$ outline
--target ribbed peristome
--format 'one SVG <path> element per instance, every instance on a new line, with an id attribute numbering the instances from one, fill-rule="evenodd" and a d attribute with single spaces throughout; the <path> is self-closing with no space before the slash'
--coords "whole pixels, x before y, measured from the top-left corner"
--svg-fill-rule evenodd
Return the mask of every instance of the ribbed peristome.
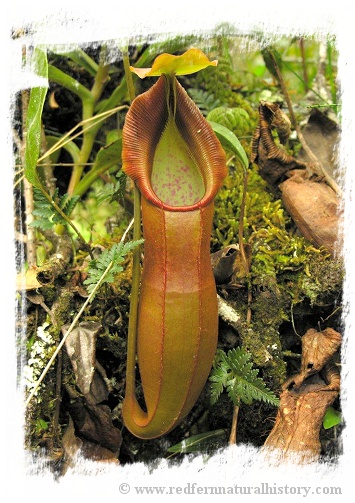
<path id="1" fill-rule="evenodd" d="M 227 173 L 225 153 L 211 127 L 198 108 L 175 77 L 169 77 L 162 75 L 154 85 L 146 92 L 138 96 L 133 102 L 127 114 L 123 131 L 123 148 L 122 153 L 123 169 L 136 183 L 143 197 L 152 203 L 167 210 L 174 211 L 187 211 L 206 205 L 213 200 Z M 152 174 L 154 158 L 158 144 L 170 120 L 175 122 L 176 128 L 185 143 L 199 170 L 204 184 L 204 193 L 199 200 L 187 205 L 172 205 L 158 197 L 152 186 Z M 174 105 L 174 95 L 176 100 Z"/>

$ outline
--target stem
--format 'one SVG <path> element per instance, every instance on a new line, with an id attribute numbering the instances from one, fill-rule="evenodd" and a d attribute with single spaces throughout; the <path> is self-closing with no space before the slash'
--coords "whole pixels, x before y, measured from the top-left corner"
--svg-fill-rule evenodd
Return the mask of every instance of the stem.
<path id="1" fill-rule="evenodd" d="M 74 161 L 78 161 L 80 153 L 80 150 L 75 148 L 76 146 L 73 142 L 73 140 L 84 133 L 88 130 L 93 129 L 95 136 L 97 131 L 100 127 L 100 123 L 105 120 L 110 116 L 119 111 L 128 107 L 125 105 L 123 105 L 104 112 L 102 112 L 94 117 L 90 117 L 89 119 L 81 121 L 69 131 L 59 138 L 57 142 L 50 147 L 38 160 L 38 164 L 50 155 L 57 150 L 61 148 L 67 148 L 67 145 L 70 149 L 69 153 L 72 155 Z M 73 135 L 74 132 L 82 126 L 82 130 L 78 132 Z M 74 156 L 71 154 L 74 153 Z"/>
<path id="2" fill-rule="evenodd" d="M 91 92 L 95 104 L 100 98 L 106 83 L 109 79 L 109 65 L 104 63 L 105 59 L 106 51 L 105 46 L 100 53 L 100 62 Z"/>
<path id="3" fill-rule="evenodd" d="M 246 273 L 248 278 L 249 273 L 249 263 L 245 253 L 243 234 L 244 234 L 244 220 L 246 204 L 247 187 L 248 177 L 248 170 L 244 168 L 243 186 L 243 190 L 238 227 L 238 235 L 239 249 L 241 256 L 243 267 Z M 239 410 L 239 405 L 235 405 L 233 411 L 232 423 L 231 428 L 229 440 L 229 444 L 232 445 L 236 444 L 237 434 L 237 426 Z M 247 311 L 246 322 L 249 326 L 251 322 L 251 311 L 252 295 L 251 284 L 249 278 L 248 279 L 248 284 Z"/>
<path id="4" fill-rule="evenodd" d="M 304 38 L 300 38 L 299 42 L 301 55 L 302 63 L 302 67 L 304 83 L 304 88 L 305 92 L 308 92 L 309 88 L 309 86 L 308 81 L 309 83 L 307 68 L 305 51 Z"/>
<path id="5" fill-rule="evenodd" d="M 85 121 L 94 117 L 94 108 L 95 104 L 99 99 L 103 91 L 104 87 L 109 75 L 109 65 L 104 64 L 104 56 L 102 52 L 100 62 L 91 91 L 67 74 L 50 65 L 49 72 L 49 78 L 60 84 L 79 96 L 82 102 L 82 120 Z M 74 192 L 75 188 L 80 181 L 84 169 L 92 151 L 95 139 L 100 123 L 89 129 L 83 131 L 83 142 L 77 162 L 74 165 L 67 192 L 71 196 Z"/>
<path id="6" fill-rule="evenodd" d="M 92 95 L 90 90 L 80 83 L 75 79 L 59 69 L 52 65 L 48 65 L 48 79 L 59 84 L 69 90 L 75 94 L 83 101 L 87 101 L 92 100 Z"/>
<path id="7" fill-rule="evenodd" d="M 55 438 L 58 438 L 59 434 L 59 422 L 60 410 L 61 400 L 62 378 L 62 364 L 63 356 L 61 350 L 58 355 L 57 363 L 56 376 L 55 399 L 55 404 L 53 418 L 53 433 Z"/>
<path id="8" fill-rule="evenodd" d="M 229 444 L 232 445 L 236 444 L 237 432 L 237 423 L 238 419 L 239 407 L 240 406 L 236 405 L 233 410 L 233 414 L 231 430 L 229 440 Z"/>
<path id="9" fill-rule="evenodd" d="M 243 185 L 243 191 L 241 205 L 240 210 L 240 214 L 238 226 L 238 234 L 239 250 L 241 255 L 243 267 L 247 274 L 249 273 L 248 261 L 246 257 L 244 245 L 244 240 L 243 236 L 244 232 L 244 221 L 246 202 L 247 186 L 248 178 L 248 174 L 247 170 L 244 170 Z"/>
<path id="10" fill-rule="evenodd" d="M 135 373 L 136 351 L 136 342 L 138 319 L 138 305 L 140 281 L 140 246 L 137 246 L 133 251 L 132 279 L 130 305 L 128 330 L 127 353 L 126 376 L 126 395 L 129 396 L 133 395 L 135 390 Z M 139 240 L 141 236 L 141 206 L 140 193 L 136 185 L 134 187 L 134 217 L 133 240 Z M 131 101 L 133 101 L 135 94 L 132 75 L 129 68 L 129 61 L 128 50 L 123 53 L 123 63 L 129 96 Z"/>
<path id="11" fill-rule="evenodd" d="M 75 79 L 50 64 L 48 70 L 48 75 L 49 79 L 63 86 L 78 96 L 82 102 L 82 117 L 84 121 L 92 117 L 94 112 L 94 97 L 91 91 L 81 84 Z M 74 165 L 73 170 L 68 189 L 68 192 L 71 196 L 80 179 L 86 163 L 88 160 L 93 146 L 96 133 L 91 130 L 83 133 L 83 144 L 80 153 L 78 163 Z"/>
<path id="12" fill-rule="evenodd" d="M 332 65 L 333 67 L 332 59 L 333 49 L 332 44 L 328 39 L 326 49 L 327 57 L 326 72 L 325 72 L 327 77 L 329 81 L 330 89 L 331 94 L 333 103 L 336 103 L 337 99 L 336 87 L 333 72 L 333 70 Z"/>
<path id="13" fill-rule="evenodd" d="M 74 166 L 67 191 L 69 195 L 73 194 L 76 187 L 80 180 L 86 164 L 90 156 L 94 143 L 97 130 L 92 128 L 89 130 L 83 132 L 83 143 L 80 152 L 79 156 L 78 161 Z M 94 102 L 91 96 L 91 99 L 83 101 L 83 120 L 87 120 L 93 117 L 94 109 Z"/>
<path id="14" fill-rule="evenodd" d="M 72 228 L 77 235 L 81 243 L 85 250 L 87 250 L 92 260 L 93 259 L 94 259 L 90 246 L 88 245 L 78 229 L 76 227 L 72 221 L 55 202 L 47 192 L 42 188 L 40 190 L 49 202 L 53 207 L 61 216 Z"/>
<path id="15" fill-rule="evenodd" d="M 117 160 L 113 159 L 101 164 L 99 169 L 92 169 L 82 177 L 82 178 L 75 188 L 72 195 L 77 196 L 82 196 L 91 186 L 96 179 L 105 172 L 109 169 L 117 164 Z"/>
<path id="16" fill-rule="evenodd" d="M 241 202 L 239 222 L 238 229 L 238 234 L 239 250 L 241 255 L 242 263 L 244 269 L 248 278 L 249 274 L 249 263 L 245 253 L 244 241 L 243 238 L 245 209 L 246 205 L 247 186 L 248 178 L 248 171 L 244 169 L 243 187 L 242 202 Z M 248 325 L 251 323 L 251 312 L 252 294 L 251 285 L 249 279 L 248 280 L 248 285 L 247 308 L 247 316 L 246 321 Z"/>
<path id="17" fill-rule="evenodd" d="M 53 174 L 53 169 L 50 157 L 47 157 L 45 161 L 42 165 L 38 165 L 37 161 L 37 167 L 44 181 L 44 184 L 49 194 L 53 195 L 56 187 L 55 183 L 56 181 Z M 45 135 L 44 129 L 42 123 L 41 132 L 41 147 L 42 152 L 40 153 L 47 151 L 47 139 Z"/>

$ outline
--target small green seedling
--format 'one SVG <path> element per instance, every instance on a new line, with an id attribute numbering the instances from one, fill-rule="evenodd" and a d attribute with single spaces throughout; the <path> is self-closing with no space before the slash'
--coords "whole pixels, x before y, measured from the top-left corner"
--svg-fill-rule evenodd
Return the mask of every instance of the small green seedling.
<path id="1" fill-rule="evenodd" d="M 323 420 L 323 425 L 324 429 L 329 429 L 341 423 L 342 419 L 341 413 L 333 408 L 333 407 L 329 406 L 326 411 Z"/>

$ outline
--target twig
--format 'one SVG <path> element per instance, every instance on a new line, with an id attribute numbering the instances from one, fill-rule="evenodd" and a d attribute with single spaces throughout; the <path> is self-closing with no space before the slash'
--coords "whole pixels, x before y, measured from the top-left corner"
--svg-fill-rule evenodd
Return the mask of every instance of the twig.
<path id="1" fill-rule="evenodd" d="M 297 332 L 294 320 L 293 309 L 293 305 L 295 304 L 291 303 L 291 309 L 290 307 L 291 315 L 291 321 L 292 325 L 295 335 L 297 335 L 300 339 L 301 337 L 301 335 Z"/>
<path id="2" fill-rule="evenodd" d="M 72 254 L 72 243 L 69 235 L 65 234 L 58 236 L 48 230 L 44 230 L 42 233 L 53 245 L 55 247 L 55 251 L 42 267 L 39 268 L 36 274 L 36 278 L 42 285 L 51 284 L 65 269 L 70 261 Z"/>

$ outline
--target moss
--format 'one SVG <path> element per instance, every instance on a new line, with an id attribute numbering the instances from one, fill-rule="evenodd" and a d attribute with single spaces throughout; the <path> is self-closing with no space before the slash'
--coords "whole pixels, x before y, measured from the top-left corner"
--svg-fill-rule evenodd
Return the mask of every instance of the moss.
<path id="1" fill-rule="evenodd" d="M 243 225 L 244 240 L 252 246 L 253 255 L 251 269 L 251 276 L 254 284 L 263 284 L 269 282 L 271 278 L 276 281 L 277 276 L 287 271 L 293 271 L 304 270 L 310 259 L 327 258 L 326 252 L 317 249 L 304 238 L 296 233 L 292 220 L 284 208 L 281 200 L 277 198 L 268 190 L 266 182 L 260 177 L 256 165 L 249 170 L 248 177 L 245 214 Z M 215 201 L 216 205 L 212 238 L 213 251 L 238 241 L 238 232 L 243 186 L 243 174 L 240 168 L 236 168 L 232 166 L 229 174 Z"/>
<path id="2" fill-rule="evenodd" d="M 55 324 L 53 327 L 53 332 L 55 337 L 58 338 L 58 333 L 61 329 L 70 319 L 72 315 L 71 311 L 74 306 L 73 299 L 74 293 L 70 287 L 64 287 L 59 290 L 57 298 L 55 302 L 53 303 L 51 311 L 52 311 L 52 318 Z"/>
<path id="3" fill-rule="evenodd" d="M 289 309 L 290 299 L 288 294 L 275 283 L 271 286 L 253 289 L 253 296 L 251 306 L 252 313 L 250 326 L 245 323 L 241 327 L 240 334 L 243 346 L 246 349 L 252 354 L 253 360 L 256 366 L 263 370 L 263 372 L 268 381 L 272 382 L 274 387 L 278 388 L 286 377 L 286 365 L 283 358 L 282 349 L 282 343 L 279 330 L 281 325 L 287 318 L 286 312 Z"/>
<path id="4" fill-rule="evenodd" d="M 283 359 L 281 342 L 279 332 L 275 325 L 265 326 L 259 321 L 252 324 L 245 332 L 242 336 L 243 347 L 252 354 L 253 361 L 256 366 L 263 370 L 264 379 L 272 383 L 273 389 L 278 389 L 286 378 L 286 364 Z"/>
<path id="5" fill-rule="evenodd" d="M 303 327 L 315 326 L 325 312 L 331 313 L 340 302 L 344 273 L 341 261 L 335 260 L 324 250 L 315 247 L 298 233 L 282 202 L 269 191 L 266 183 L 258 173 L 257 167 L 253 166 L 249 171 L 247 188 L 245 217 L 243 224 L 244 241 L 251 245 L 252 257 L 249 275 L 241 281 L 242 287 L 239 291 L 228 291 L 228 300 L 233 303 L 246 321 L 247 299 L 248 288 L 252 293 L 250 326 L 242 323 L 238 329 L 243 346 L 253 355 L 253 361 L 277 387 L 286 379 L 287 368 L 282 351 L 283 334 L 279 331 L 288 326 L 292 332 L 290 314 L 293 307 L 297 303 L 298 327 L 302 334 Z M 231 165 L 229 175 L 216 199 L 216 204 L 212 242 L 213 251 L 238 241 L 238 232 L 243 185 L 243 175 L 241 169 Z M 317 308 L 326 306 L 326 310 L 321 311 Z"/>
<path id="6" fill-rule="evenodd" d="M 345 274 L 344 265 L 342 261 L 323 254 L 309 256 L 304 269 L 298 276 L 298 280 L 294 290 L 295 302 L 300 302 L 305 298 L 309 299 L 311 306 L 325 306 L 336 303 L 340 305 L 343 283 Z"/>

